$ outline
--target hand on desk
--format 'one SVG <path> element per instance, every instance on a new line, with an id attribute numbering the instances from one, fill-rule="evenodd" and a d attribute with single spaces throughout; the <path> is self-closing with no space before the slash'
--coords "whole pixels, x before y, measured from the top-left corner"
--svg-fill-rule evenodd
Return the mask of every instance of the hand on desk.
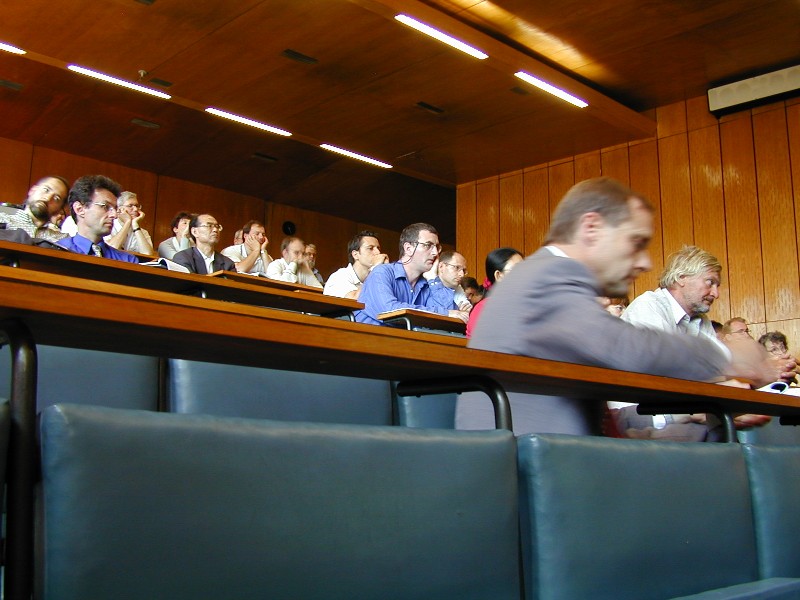
<path id="1" fill-rule="evenodd" d="M 448 316 L 461 319 L 465 323 L 469 320 L 469 312 L 462 310 L 451 310 L 448 312 Z"/>

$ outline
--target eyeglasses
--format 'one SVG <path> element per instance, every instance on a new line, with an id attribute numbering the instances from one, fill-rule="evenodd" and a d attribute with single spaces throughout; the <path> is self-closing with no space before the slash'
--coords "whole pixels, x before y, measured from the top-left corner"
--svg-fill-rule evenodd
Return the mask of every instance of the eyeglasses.
<path id="1" fill-rule="evenodd" d="M 214 230 L 221 231 L 223 230 L 223 226 L 221 224 L 215 223 L 205 223 L 197 226 L 198 228 L 202 227 L 207 228 L 210 230 Z"/>
<path id="2" fill-rule="evenodd" d="M 441 244 L 436 243 L 432 242 L 423 242 L 417 241 L 415 246 L 421 246 L 426 252 L 430 252 L 435 246 L 437 252 L 441 252 L 442 247 Z"/>
<path id="3" fill-rule="evenodd" d="M 449 263 L 441 263 L 448 266 L 455 270 L 457 272 L 462 272 L 465 277 L 468 273 L 467 269 L 468 268 L 457 265 Z"/>
<path id="4" fill-rule="evenodd" d="M 117 206 L 106 202 L 92 202 L 91 205 L 97 206 L 101 208 L 105 212 L 110 212 L 114 211 L 114 212 L 118 211 Z"/>
<path id="5" fill-rule="evenodd" d="M 139 210 L 141 210 L 142 206 L 138 204 L 135 205 L 131 204 L 127 204 L 120 207 L 126 209 L 131 208 Z"/>

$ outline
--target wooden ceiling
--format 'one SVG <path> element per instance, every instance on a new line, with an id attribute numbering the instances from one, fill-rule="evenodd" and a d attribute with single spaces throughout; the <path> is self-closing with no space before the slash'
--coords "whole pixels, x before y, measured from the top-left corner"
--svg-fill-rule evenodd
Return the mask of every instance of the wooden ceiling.
<path id="1" fill-rule="evenodd" d="M 441 229 L 443 240 L 455 241 L 455 184 L 655 134 L 655 126 L 648 109 L 703 94 L 710 86 L 800 63 L 800 5 L 797 0 L 594 0 L 494 0 L 156 0 L 4 0 L 0 5 L 0 40 L 29 51 L 24 57 L 0 51 L 0 96 L 0 136 L 209 185 L 396 230 L 415 220 L 431 221 Z M 420 34 L 392 19 L 402 11 L 484 50 L 490 57 L 481 62 Z M 72 63 L 168 92 L 172 100 L 154 99 L 65 70 Z M 512 75 L 522 69 L 560 86 L 590 103 L 581 110 L 532 88 Z M 209 105 L 292 131 L 292 138 L 276 136 L 204 113 Z M 331 143 L 394 165 L 389 172 L 319 149 L 320 143 Z M 285 55 L 288 49 L 317 61 L 300 62 Z M 133 124 L 134 118 L 159 125 L 157 129 Z"/>

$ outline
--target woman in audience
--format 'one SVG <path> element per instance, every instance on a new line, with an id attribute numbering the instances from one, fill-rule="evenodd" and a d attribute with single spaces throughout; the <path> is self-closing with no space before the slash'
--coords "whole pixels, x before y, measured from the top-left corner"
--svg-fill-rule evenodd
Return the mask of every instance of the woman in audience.
<path id="1" fill-rule="evenodd" d="M 498 283 L 515 265 L 523 260 L 522 254 L 514 248 L 507 247 L 503 247 L 494 250 L 487 255 L 485 263 L 486 278 L 483 283 L 483 287 L 485 291 L 483 299 L 473 306 L 466 329 L 466 336 L 470 337 L 491 290 L 490 288 Z"/>
<path id="2" fill-rule="evenodd" d="M 473 307 L 482 300 L 485 292 L 483 286 L 479 285 L 475 278 L 465 276 L 462 280 L 461 284 L 467 298 Z"/>

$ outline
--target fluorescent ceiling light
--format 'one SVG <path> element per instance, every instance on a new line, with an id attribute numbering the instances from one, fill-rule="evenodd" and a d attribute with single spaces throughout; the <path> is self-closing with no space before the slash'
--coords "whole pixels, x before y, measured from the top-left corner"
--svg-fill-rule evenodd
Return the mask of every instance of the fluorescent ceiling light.
<path id="1" fill-rule="evenodd" d="M 223 111 L 208 106 L 205 110 L 210 113 L 228 119 L 279 135 L 286 136 L 292 136 L 290 132 L 247 118 Z"/>
<path id="2" fill-rule="evenodd" d="M 11 53 L 18 54 L 26 54 L 26 51 L 23 50 L 12 45 L 0 42 L 0 49 Z"/>
<path id="3" fill-rule="evenodd" d="M 395 19 L 406 25 L 434 38 L 450 46 L 481 60 L 488 58 L 488 55 L 479 50 L 460 41 L 423 23 L 403 14 L 395 15 Z"/>
<path id="4" fill-rule="evenodd" d="M 75 65 L 67 65 L 69 70 L 82 74 L 130 89 L 169 100 L 171 96 L 162 92 L 155 90 L 124 80 Z"/>
<path id="5" fill-rule="evenodd" d="M 321 147 L 327 150 L 334 152 L 359 160 L 387 169 L 393 168 L 392 165 L 359 154 L 340 148 L 327 144 L 321 144 Z"/>
<path id="6" fill-rule="evenodd" d="M 570 94 L 556 87 L 525 72 L 520 71 L 520 72 L 515 73 L 515 76 L 535 86 L 536 87 L 553 95 L 580 108 L 584 108 L 589 105 L 585 101 Z"/>

